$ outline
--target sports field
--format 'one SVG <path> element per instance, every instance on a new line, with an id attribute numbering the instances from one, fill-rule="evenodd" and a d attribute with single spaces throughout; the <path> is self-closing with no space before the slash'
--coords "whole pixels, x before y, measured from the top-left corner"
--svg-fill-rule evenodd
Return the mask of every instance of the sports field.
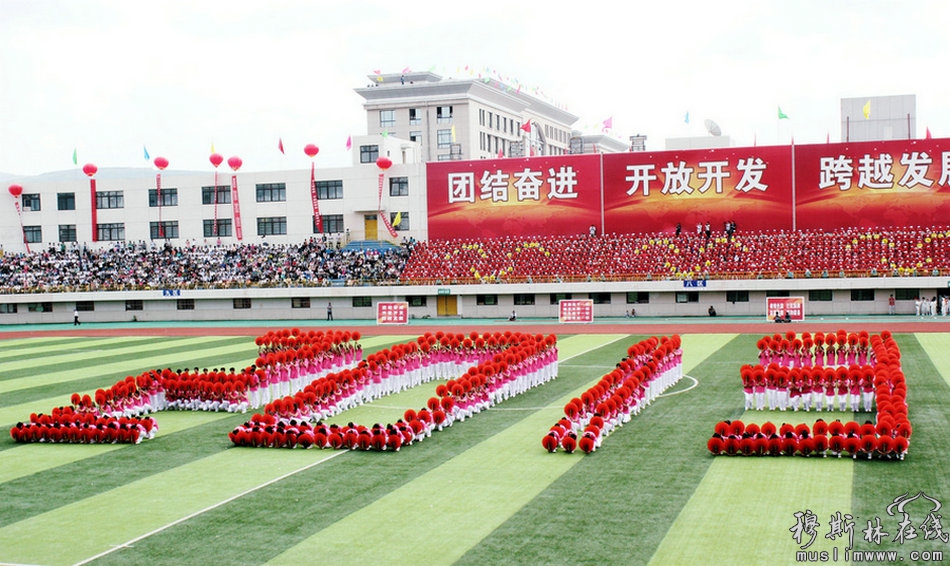
<path id="1" fill-rule="evenodd" d="M 584 328 L 557 326 L 560 367 L 558 378 L 397 452 L 235 448 L 226 434 L 251 414 L 164 412 L 155 415 L 161 429 L 155 439 L 136 445 L 14 444 L 8 429 L 31 414 L 68 404 L 71 392 L 89 393 L 151 368 L 247 366 L 258 356 L 252 336 L 215 335 L 214 327 L 197 336 L 50 336 L 0 339 L 0 563 L 21 564 L 625 564 L 792 564 L 810 537 L 795 541 L 796 513 L 811 512 L 817 521 L 807 557 L 848 563 L 847 525 L 853 525 L 853 551 L 894 551 L 905 563 L 950 561 L 950 548 L 934 507 L 950 503 L 950 335 L 937 332 L 896 334 L 908 386 L 909 417 L 915 429 L 905 462 L 793 457 L 712 457 L 704 447 L 718 420 L 740 418 L 747 422 L 811 422 L 817 417 L 863 420 L 864 414 L 744 412 L 738 368 L 756 361 L 758 333 L 731 333 L 726 326 L 682 334 L 686 378 L 609 437 L 593 454 L 548 454 L 541 446 L 541 437 L 562 414 L 563 406 L 612 369 L 632 344 L 655 333 L 567 334 Z M 431 383 L 337 416 L 335 421 L 392 422 L 408 407 L 421 408 L 435 387 Z M 364 354 L 412 339 L 380 329 L 362 333 Z M 880 543 L 864 541 L 869 521 L 880 519 Z M 865 328 L 837 325 L 793 328 L 798 331 Z M 926 494 L 897 508 L 894 498 Z"/>

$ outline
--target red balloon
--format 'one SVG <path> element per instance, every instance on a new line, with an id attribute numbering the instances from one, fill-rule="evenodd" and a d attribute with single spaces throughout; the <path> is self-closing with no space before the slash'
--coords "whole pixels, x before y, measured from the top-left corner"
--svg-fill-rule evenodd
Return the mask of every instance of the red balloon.
<path id="1" fill-rule="evenodd" d="M 304 151 L 306 155 L 312 158 L 316 156 L 319 152 L 318 146 L 312 144 L 308 144 L 304 147 Z"/>
<path id="2" fill-rule="evenodd" d="M 23 188 L 21 185 L 15 184 L 11 184 L 8 188 L 9 193 L 14 197 L 18 197 L 22 194 Z"/>
<path id="3" fill-rule="evenodd" d="M 221 164 L 224 160 L 223 156 L 217 153 L 212 153 L 209 158 L 212 165 L 216 168 Z"/>
<path id="4" fill-rule="evenodd" d="M 382 156 L 377 159 L 376 163 L 379 168 L 385 171 L 391 167 L 393 163 L 391 159 L 384 156 Z"/>
<path id="5" fill-rule="evenodd" d="M 169 165 L 169 161 L 163 157 L 156 157 L 154 160 L 154 165 L 160 170 L 164 170 Z"/>
<path id="6" fill-rule="evenodd" d="M 87 176 L 91 177 L 95 175 L 98 169 L 93 163 L 88 163 L 83 166 L 82 170 Z"/>
<path id="7" fill-rule="evenodd" d="M 243 163 L 240 157 L 233 156 L 228 159 L 228 164 L 230 168 L 235 171 L 239 170 Z"/>

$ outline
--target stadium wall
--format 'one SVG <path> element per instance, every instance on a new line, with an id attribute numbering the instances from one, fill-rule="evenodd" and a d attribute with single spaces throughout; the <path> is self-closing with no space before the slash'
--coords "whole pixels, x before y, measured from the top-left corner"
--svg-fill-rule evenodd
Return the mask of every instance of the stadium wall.
<path id="1" fill-rule="evenodd" d="M 0 295 L 0 325 L 71 323 L 74 310 L 78 310 L 81 322 L 167 322 L 237 320 L 326 320 L 326 306 L 332 304 L 334 320 L 375 320 L 377 302 L 408 301 L 410 318 L 449 318 L 506 319 L 514 309 L 520 318 L 558 318 L 558 298 L 594 299 L 594 318 L 622 317 L 633 308 L 638 316 L 707 316 L 707 309 L 712 305 L 721 316 L 764 316 L 767 296 L 804 297 L 805 318 L 812 316 L 887 314 L 889 295 L 896 295 L 897 314 L 914 314 L 914 297 L 940 297 L 950 292 L 950 280 L 944 277 L 915 277 L 905 278 L 731 280 L 522 284 L 373 287 L 320 287 L 82 292 Z"/>

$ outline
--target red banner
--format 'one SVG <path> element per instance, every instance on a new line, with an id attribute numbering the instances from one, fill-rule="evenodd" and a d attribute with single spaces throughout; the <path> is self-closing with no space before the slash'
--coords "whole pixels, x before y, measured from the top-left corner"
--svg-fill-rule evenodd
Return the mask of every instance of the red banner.
<path id="1" fill-rule="evenodd" d="M 96 182 L 94 178 L 90 177 L 90 188 L 91 210 L 91 219 L 92 229 L 91 242 L 97 242 L 97 213 Z"/>
<path id="2" fill-rule="evenodd" d="M 924 139 L 797 146 L 796 151 L 796 205 L 797 225 L 798 229 L 822 229 L 847 227 L 914 226 L 945 225 L 950 214 L 950 139 Z"/>
<path id="3" fill-rule="evenodd" d="M 158 211 L 158 232 L 159 238 L 165 238 L 164 229 L 162 219 L 162 208 L 161 185 L 161 173 L 156 173 L 156 196 Z"/>
<path id="4" fill-rule="evenodd" d="M 382 325 L 391 325 L 408 324 L 409 319 L 408 312 L 408 302 L 379 302 L 377 305 L 377 324 Z"/>
<path id="5" fill-rule="evenodd" d="M 559 301 L 559 323 L 593 323 L 593 301 L 589 299 L 567 299 Z"/>
<path id="6" fill-rule="evenodd" d="M 584 233 L 593 225 L 599 234 L 602 227 L 601 172 L 599 155 L 574 155 L 518 159 L 500 159 L 427 163 L 429 237 L 435 239 L 469 238 Z"/>
<path id="7" fill-rule="evenodd" d="M 235 225 L 235 235 L 239 241 L 243 239 L 243 234 L 241 216 L 239 198 L 239 194 L 236 174 L 232 175 L 231 186 L 233 213 Z"/>
<path id="8" fill-rule="evenodd" d="M 776 320 L 784 322 L 799 321 L 804 321 L 804 297 L 766 297 L 766 312 L 767 320 L 771 322 Z"/>
<path id="9" fill-rule="evenodd" d="M 213 218 L 212 235 L 216 237 L 218 234 L 218 175 L 217 168 L 215 168 L 213 180 Z"/>
<path id="10" fill-rule="evenodd" d="M 310 187 L 313 213 L 317 233 L 322 233 L 322 219 L 320 215 L 318 198 L 318 194 L 316 186 L 315 173 L 315 163 L 312 162 L 311 173 L 311 183 Z"/>
<path id="11" fill-rule="evenodd" d="M 734 222 L 741 230 L 792 229 L 791 146 L 757 147 L 607 154 L 603 155 L 604 179 L 604 230 L 608 233 L 655 232 L 672 232 L 679 223 L 684 231 L 708 224 L 713 231 L 722 231 L 726 222 Z"/>

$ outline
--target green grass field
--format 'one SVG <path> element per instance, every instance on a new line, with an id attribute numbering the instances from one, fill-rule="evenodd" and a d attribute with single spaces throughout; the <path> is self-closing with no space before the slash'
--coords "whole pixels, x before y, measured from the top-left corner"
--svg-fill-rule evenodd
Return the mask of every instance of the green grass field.
<path id="1" fill-rule="evenodd" d="M 704 447 L 716 421 L 740 417 L 747 422 L 811 422 L 817 413 L 743 413 L 738 371 L 740 364 L 755 361 L 757 335 L 711 334 L 683 335 L 685 379 L 607 439 L 595 454 L 547 454 L 540 438 L 561 415 L 564 404 L 606 373 L 642 335 L 559 335 L 560 377 L 396 453 L 234 448 L 226 433 L 251 415 L 168 412 L 157 414 L 159 436 L 139 445 L 17 445 L 10 439 L 9 427 L 35 413 L 68 403 L 71 392 L 89 393 L 152 367 L 244 366 L 257 357 L 253 339 L 244 337 L 160 338 L 49 338 L 0 341 L 0 563 L 45 565 L 94 564 L 553 564 L 738 564 L 794 564 L 799 547 L 792 535 L 796 512 L 812 511 L 818 520 L 815 542 L 806 550 L 828 552 L 827 562 L 845 563 L 846 537 L 831 537 L 833 514 L 852 515 L 854 550 L 896 551 L 906 564 L 934 559 L 932 552 L 950 553 L 950 545 L 934 538 L 942 533 L 921 527 L 934 505 L 920 498 L 905 508 L 917 538 L 899 541 L 901 513 L 888 514 L 887 508 L 899 495 L 921 493 L 949 505 L 950 355 L 945 334 L 898 334 L 914 433 L 905 462 L 789 457 L 711 457 Z M 421 407 L 435 387 L 429 384 L 339 416 L 338 420 L 391 422 L 407 407 Z M 366 353 L 409 339 L 395 336 L 366 336 L 362 341 Z M 879 545 L 863 541 L 867 522 L 878 518 L 888 535 Z"/>

